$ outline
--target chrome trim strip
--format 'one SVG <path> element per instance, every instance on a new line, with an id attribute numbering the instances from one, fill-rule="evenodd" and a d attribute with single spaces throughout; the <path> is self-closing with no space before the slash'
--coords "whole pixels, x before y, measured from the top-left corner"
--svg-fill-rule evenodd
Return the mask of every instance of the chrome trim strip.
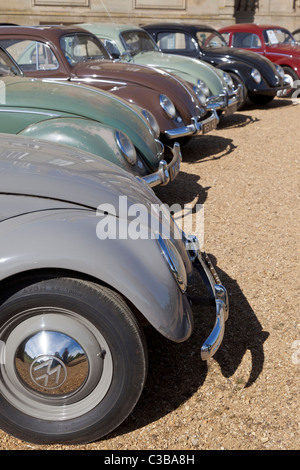
<path id="1" fill-rule="evenodd" d="M 57 114 L 37 111 L 31 111 L 19 109 L 4 108 L 0 108 L 0 112 L 6 112 L 31 114 L 42 115 L 50 117 L 59 117 L 60 115 L 61 114 Z"/>
<path id="2" fill-rule="evenodd" d="M 278 56 L 279 54 L 279 56 L 292 58 L 293 57 L 292 54 L 288 54 L 273 52 L 267 52 L 266 57 L 269 55 L 273 55 Z"/>
<path id="3" fill-rule="evenodd" d="M 71 77 L 70 82 L 83 82 L 88 84 L 93 82 L 100 83 L 106 83 L 114 85 L 126 86 L 128 84 L 125 82 L 123 82 L 111 80 L 102 79 L 90 78 L 85 78 L 79 79 L 81 78 L 72 78 Z"/>

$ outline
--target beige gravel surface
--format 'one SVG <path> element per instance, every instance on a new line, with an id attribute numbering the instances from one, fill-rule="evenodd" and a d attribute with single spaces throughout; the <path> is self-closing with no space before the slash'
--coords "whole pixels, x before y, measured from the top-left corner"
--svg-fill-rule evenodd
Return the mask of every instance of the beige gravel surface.
<path id="1" fill-rule="evenodd" d="M 32 450 L 55 449 L 119 450 L 196 450 L 279 449 L 291 450 L 300 448 L 300 386 L 299 243 L 299 191 L 300 105 L 294 106 L 290 100 L 276 100 L 262 109 L 249 105 L 241 111 L 223 120 L 217 130 L 190 143 L 182 149 L 184 159 L 180 176 L 173 185 L 156 191 L 162 200 L 170 205 L 176 202 L 205 204 L 205 250 L 211 255 L 220 276 L 229 293 L 231 312 L 222 346 L 214 358 L 205 363 L 200 360 L 200 348 L 209 324 L 200 316 L 196 316 L 194 333 L 187 343 L 177 345 L 169 342 L 151 330 L 146 333 L 149 346 L 149 375 L 145 390 L 137 406 L 129 418 L 114 432 L 101 441 L 83 446 L 39 446 L 18 440 L 0 431 L 0 449 Z"/>

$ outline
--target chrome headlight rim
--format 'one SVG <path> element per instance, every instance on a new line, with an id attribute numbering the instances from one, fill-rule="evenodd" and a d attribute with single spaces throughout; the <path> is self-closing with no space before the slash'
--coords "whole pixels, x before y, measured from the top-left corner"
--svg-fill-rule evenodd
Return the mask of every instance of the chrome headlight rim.
<path id="1" fill-rule="evenodd" d="M 209 97 L 210 93 L 210 91 L 208 87 L 205 82 L 201 79 L 199 79 L 197 83 L 197 87 L 201 90 L 206 97 L 206 98 Z"/>
<path id="2" fill-rule="evenodd" d="M 147 121 L 150 127 L 155 138 L 158 138 L 160 135 L 160 128 L 158 123 L 155 117 L 151 112 L 146 109 L 143 109 L 141 110 L 142 114 Z"/>
<path id="3" fill-rule="evenodd" d="M 182 293 L 185 293 L 187 288 L 187 276 L 185 267 L 182 259 L 180 254 L 175 246 L 171 241 L 171 240 L 167 238 L 163 238 L 160 234 L 157 234 L 156 239 L 163 257 L 165 260 Z"/>
<path id="4" fill-rule="evenodd" d="M 119 130 L 115 130 L 115 137 L 117 145 L 122 155 L 130 165 L 135 165 L 137 161 L 137 157 L 136 150 L 130 138 L 123 132 Z"/>
<path id="5" fill-rule="evenodd" d="M 251 76 L 253 79 L 257 84 L 261 83 L 262 79 L 260 72 L 256 69 L 255 68 L 251 70 Z"/>
<path id="6" fill-rule="evenodd" d="M 201 89 L 195 85 L 193 88 L 193 90 L 196 95 L 198 100 L 201 105 L 201 106 L 205 107 L 207 104 L 207 98 Z"/>
<path id="7" fill-rule="evenodd" d="M 173 120 L 176 116 L 176 109 L 174 104 L 170 98 L 166 95 L 164 94 L 160 94 L 159 102 L 161 107 L 168 116 L 169 117 Z"/>

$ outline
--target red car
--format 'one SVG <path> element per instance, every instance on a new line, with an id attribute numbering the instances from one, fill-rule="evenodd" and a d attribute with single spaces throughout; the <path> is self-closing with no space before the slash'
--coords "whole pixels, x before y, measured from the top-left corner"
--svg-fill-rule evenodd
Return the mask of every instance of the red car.
<path id="1" fill-rule="evenodd" d="M 251 50 L 265 56 L 274 63 L 281 65 L 284 70 L 286 79 L 290 84 L 290 89 L 283 92 L 284 96 L 291 96 L 294 90 L 300 86 L 294 86 L 295 81 L 300 80 L 300 47 L 291 33 L 286 28 L 278 26 L 270 25 L 242 24 L 238 24 L 222 28 L 218 30 L 223 36 L 229 46 L 234 47 Z"/>

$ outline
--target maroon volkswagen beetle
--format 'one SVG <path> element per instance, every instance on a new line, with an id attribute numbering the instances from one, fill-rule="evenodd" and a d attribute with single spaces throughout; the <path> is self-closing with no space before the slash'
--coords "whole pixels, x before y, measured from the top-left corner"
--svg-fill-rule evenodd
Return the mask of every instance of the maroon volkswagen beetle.
<path id="1" fill-rule="evenodd" d="M 140 108 L 159 138 L 164 141 L 185 139 L 197 135 L 209 132 L 217 127 L 218 119 L 216 113 L 206 109 L 205 97 L 200 89 L 194 90 L 191 85 L 165 72 L 150 67 L 113 61 L 98 38 L 92 34 L 78 27 L 68 26 L 60 27 L 56 26 L 32 27 L 13 26 L 0 28 L 0 45 L 15 59 L 25 76 L 43 79 L 60 80 L 68 80 L 75 84 L 87 84 L 114 94 Z"/>
<path id="2" fill-rule="evenodd" d="M 240 24 L 236 24 L 219 29 L 229 46 L 244 49 L 248 49 L 263 55 L 273 62 L 279 65 L 284 69 L 286 81 L 290 84 L 290 88 L 281 93 L 285 96 L 291 96 L 294 90 L 300 87 L 294 84 L 294 82 L 300 80 L 300 47 L 291 33 L 286 28 L 278 26 L 272 25 Z"/>

